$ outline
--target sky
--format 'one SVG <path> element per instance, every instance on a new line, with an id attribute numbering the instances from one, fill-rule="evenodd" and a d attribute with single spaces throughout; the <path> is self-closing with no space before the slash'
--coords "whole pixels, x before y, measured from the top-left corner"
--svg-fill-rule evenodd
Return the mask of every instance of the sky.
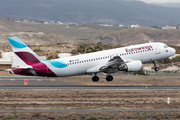
<path id="1" fill-rule="evenodd" d="M 148 3 L 180 3 L 180 0 L 138 0 L 141 1 Z"/>

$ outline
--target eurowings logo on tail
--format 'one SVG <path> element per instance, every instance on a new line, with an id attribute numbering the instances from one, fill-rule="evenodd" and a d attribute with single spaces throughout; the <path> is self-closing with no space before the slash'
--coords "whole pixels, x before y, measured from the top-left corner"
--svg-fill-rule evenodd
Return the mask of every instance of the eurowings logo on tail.
<path id="1" fill-rule="evenodd" d="M 11 71 L 12 73 L 24 75 L 30 75 L 47 76 L 55 77 L 57 76 L 46 64 L 46 62 L 51 64 L 52 65 L 56 67 L 57 66 L 57 62 L 53 62 L 45 61 L 42 59 L 35 53 L 26 45 L 18 38 L 16 37 L 10 37 L 12 38 L 8 38 L 10 44 L 11 44 L 13 51 L 15 54 L 17 58 L 17 61 L 19 65 L 19 68 L 16 68 Z M 65 67 L 64 65 L 63 67 Z"/>
<path id="2" fill-rule="evenodd" d="M 17 61 L 19 65 L 19 66 L 32 65 L 37 63 L 41 63 L 39 62 L 43 61 L 40 57 L 35 54 L 37 53 L 35 53 L 27 46 L 18 38 L 16 37 L 10 37 L 12 38 L 8 38 L 10 44 L 11 44 L 13 51 L 17 56 L 19 58 L 21 58 Z"/>

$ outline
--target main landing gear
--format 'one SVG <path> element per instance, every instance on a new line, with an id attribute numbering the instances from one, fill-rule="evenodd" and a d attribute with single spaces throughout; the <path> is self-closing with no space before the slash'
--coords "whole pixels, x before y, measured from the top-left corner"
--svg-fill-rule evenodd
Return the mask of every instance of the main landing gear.
<path id="1" fill-rule="evenodd" d="M 159 71 L 159 69 L 156 65 L 156 61 L 153 61 L 155 69 L 154 67 L 155 72 L 156 71 Z"/>
<path id="2" fill-rule="evenodd" d="M 98 82 L 99 81 L 99 77 L 97 75 L 96 77 L 96 73 L 92 78 L 93 83 L 94 82 Z M 113 81 L 113 76 L 112 75 L 108 75 L 106 78 L 107 81 Z"/>
<path id="3" fill-rule="evenodd" d="M 113 81 L 113 76 L 112 75 L 108 75 L 106 78 L 107 81 Z"/>
<path id="4" fill-rule="evenodd" d="M 94 82 L 98 82 L 99 81 L 99 77 L 97 75 L 96 77 L 96 73 L 95 76 L 92 77 L 92 81 Z"/>

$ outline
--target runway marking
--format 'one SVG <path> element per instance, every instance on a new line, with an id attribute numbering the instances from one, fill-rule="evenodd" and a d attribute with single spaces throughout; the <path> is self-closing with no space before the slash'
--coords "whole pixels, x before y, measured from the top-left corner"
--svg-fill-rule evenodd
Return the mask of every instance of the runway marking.
<path id="1" fill-rule="evenodd" d="M 37 79 L 37 81 L 42 81 L 42 79 Z"/>
<path id="2" fill-rule="evenodd" d="M 51 81 L 57 81 L 55 79 L 51 79 Z"/>
<path id="3" fill-rule="evenodd" d="M 15 81 L 15 79 L 10 79 L 10 81 Z"/>

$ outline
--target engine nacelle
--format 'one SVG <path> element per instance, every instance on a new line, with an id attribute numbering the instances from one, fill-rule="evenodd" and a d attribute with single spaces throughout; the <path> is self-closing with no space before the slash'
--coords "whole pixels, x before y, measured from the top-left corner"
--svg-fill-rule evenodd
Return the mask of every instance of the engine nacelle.
<path id="1" fill-rule="evenodd" d="M 121 71 L 131 72 L 140 71 L 142 68 L 142 62 L 137 60 L 138 61 L 134 61 L 127 63 L 126 62 L 123 66 L 119 66 L 118 70 Z"/>

